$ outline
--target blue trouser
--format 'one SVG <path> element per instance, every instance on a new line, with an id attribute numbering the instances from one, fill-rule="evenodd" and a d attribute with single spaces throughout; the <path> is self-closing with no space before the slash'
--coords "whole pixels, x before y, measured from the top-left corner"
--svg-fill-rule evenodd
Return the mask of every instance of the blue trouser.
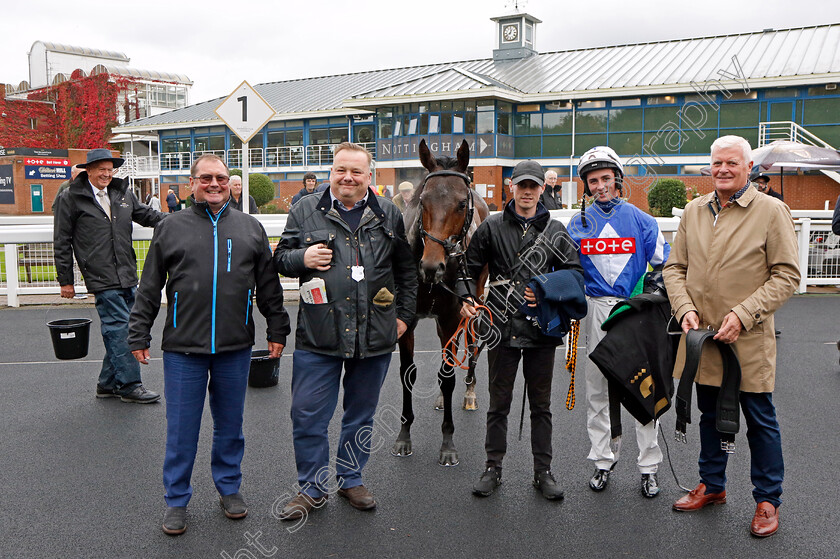
<path id="1" fill-rule="evenodd" d="M 741 392 L 739 397 L 742 411 L 747 425 L 747 436 L 751 457 L 751 479 L 754 486 L 753 497 L 757 503 L 767 501 L 777 508 L 781 503 L 782 484 L 784 476 L 784 469 L 780 431 L 771 393 L 755 393 Z M 701 440 L 701 449 L 699 461 L 700 480 L 706 485 L 708 494 L 724 491 L 726 482 L 725 472 L 728 456 L 720 447 L 720 435 L 715 427 L 716 413 L 716 405 L 719 388 L 696 384 L 698 406 L 701 412 L 699 427 Z"/>
<path id="2" fill-rule="evenodd" d="M 120 393 L 127 393 L 134 389 L 136 384 L 141 382 L 140 366 L 132 354 L 127 343 L 129 315 L 135 300 L 135 288 L 104 290 L 95 294 L 95 305 L 100 318 L 102 336 L 106 352 L 98 381 L 101 387 L 107 389 L 114 389 Z"/>
<path id="3" fill-rule="evenodd" d="M 211 470 L 216 488 L 221 496 L 238 492 L 241 482 L 241 462 L 244 454 L 243 415 L 251 352 L 250 348 L 215 354 L 189 354 L 174 352 L 163 352 L 167 429 L 166 447 L 163 470 L 163 481 L 166 492 L 165 499 L 168 506 L 186 506 L 192 495 L 191 476 L 196 454 L 204 403 L 205 393 L 209 392 L 209 402 L 214 425 L 211 455 Z"/>
<path id="4" fill-rule="evenodd" d="M 291 415 L 298 480 L 302 492 L 317 498 L 341 488 L 348 489 L 362 484 L 361 473 L 370 455 L 370 434 L 381 388 L 388 370 L 391 354 L 361 359 L 347 359 L 319 354 L 298 349 L 293 356 L 292 395 Z M 343 367 L 344 371 L 343 383 L 344 391 L 342 424 L 335 470 L 329 468 L 329 451 L 328 426 L 336 408 Z M 334 474 L 336 478 L 336 486 L 330 482 Z"/>

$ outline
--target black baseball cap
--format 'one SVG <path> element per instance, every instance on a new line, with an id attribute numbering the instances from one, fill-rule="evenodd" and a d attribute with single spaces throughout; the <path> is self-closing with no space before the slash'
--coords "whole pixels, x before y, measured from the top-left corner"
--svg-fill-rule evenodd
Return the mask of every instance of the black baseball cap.
<path id="1" fill-rule="evenodd" d="M 535 182 L 539 185 L 543 185 L 544 181 L 544 172 L 540 164 L 531 160 L 525 160 L 516 165 L 512 173 L 511 184 L 515 185 L 525 180 L 531 180 Z"/>

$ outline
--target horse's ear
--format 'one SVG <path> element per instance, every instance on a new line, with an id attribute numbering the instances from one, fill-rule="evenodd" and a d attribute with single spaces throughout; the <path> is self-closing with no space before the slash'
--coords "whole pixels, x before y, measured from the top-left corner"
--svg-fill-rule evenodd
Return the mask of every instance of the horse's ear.
<path id="1" fill-rule="evenodd" d="M 469 147 L 468 143 L 465 138 L 461 144 L 457 151 L 457 155 L 458 169 L 461 172 L 466 172 L 469 165 L 470 156 L 469 151 Z"/>
<path id="2" fill-rule="evenodd" d="M 422 139 L 419 145 L 419 151 L 421 164 L 430 172 L 432 172 L 437 169 L 438 166 L 435 158 L 429 149 L 426 144 L 425 139 Z"/>

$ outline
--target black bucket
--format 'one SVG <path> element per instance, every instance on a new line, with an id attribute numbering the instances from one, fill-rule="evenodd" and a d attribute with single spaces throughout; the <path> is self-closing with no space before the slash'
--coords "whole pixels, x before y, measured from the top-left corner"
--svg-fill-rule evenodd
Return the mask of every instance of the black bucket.
<path id="1" fill-rule="evenodd" d="M 50 332 L 55 355 L 57 359 L 66 360 L 84 358 L 88 353 L 89 336 L 91 320 L 87 318 L 73 318 L 56 320 L 47 322 Z"/>
<path id="2" fill-rule="evenodd" d="M 273 358 L 269 356 L 269 350 L 256 350 L 252 352 L 248 382 L 249 386 L 257 388 L 276 386 L 279 381 L 279 358 Z"/>

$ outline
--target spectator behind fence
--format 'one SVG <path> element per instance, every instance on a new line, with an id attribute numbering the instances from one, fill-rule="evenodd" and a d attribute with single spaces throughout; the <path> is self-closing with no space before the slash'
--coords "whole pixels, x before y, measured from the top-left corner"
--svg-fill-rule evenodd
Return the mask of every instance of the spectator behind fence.
<path id="1" fill-rule="evenodd" d="M 181 201 L 172 189 L 169 189 L 166 199 L 167 204 L 169 213 L 173 213 L 178 210 L 180 205 Z"/>
<path id="2" fill-rule="evenodd" d="M 229 184 L 230 196 L 230 202 L 231 208 L 242 211 L 242 178 L 237 175 L 231 175 Z M 249 193 L 249 214 L 254 215 L 259 214 L 259 209 L 254 198 Z"/>
<path id="3" fill-rule="evenodd" d="M 161 203 L 157 192 L 152 193 L 152 194 L 148 205 L 156 211 L 161 211 Z"/>
<path id="4" fill-rule="evenodd" d="M 302 180 L 304 186 L 300 191 L 293 196 L 291 204 L 293 205 L 303 197 L 316 191 L 317 182 L 317 178 L 315 174 L 311 172 L 307 172 L 304 176 Z"/>
<path id="5" fill-rule="evenodd" d="M 282 288 L 273 266 L 269 242 L 263 227 L 255 218 L 231 209 L 229 201 L 229 170 L 220 158 L 208 153 L 198 158 L 191 169 L 192 204 L 188 209 L 168 218 L 155 232 L 145 264 L 136 304 L 131 314 L 129 344 L 136 360 L 147 365 L 150 354 L 151 329 L 160 308 L 161 289 L 165 286 L 168 306 L 162 341 L 167 426 L 163 476 L 166 506 L 162 531 L 174 536 L 186 531 L 186 507 L 192 495 L 191 476 L 195 459 L 205 396 L 208 392 L 214 426 L 210 468 L 225 516 L 234 520 L 247 516 L 247 506 L 239 491 L 242 478 L 241 465 L 244 451 L 243 414 L 251 354 L 255 336 L 252 302 L 255 292 L 258 307 L 267 320 L 267 338 L 270 357 L 280 357 L 289 331 L 289 318 L 283 306 Z"/>
<path id="6" fill-rule="evenodd" d="M 673 312 L 685 333 L 692 329 L 717 329 L 716 340 L 733 345 L 741 366 L 740 406 L 747 424 L 746 436 L 749 443 L 754 500 L 757 504 L 750 530 L 757 537 L 771 536 L 778 529 L 784 467 L 780 431 L 772 396 L 776 369 L 776 343 L 774 333 L 774 313 L 787 301 L 799 284 L 798 246 L 790 211 L 782 201 L 758 193 L 748 180 L 752 162 L 750 144 L 739 136 L 722 136 L 711 145 L 711 173 L 715 191 L 688 202 L 682 216 L 671 253 L 663 273 Z M 726 503 L 725 474 L 728 456 L 721 446 L 721 438 L 715 427 L 723 367 L 720 354 L 709 343 L 704 347 L 696 377 L 697 405 L 701 413 L 699 424 L 700 448 L 699 466 L 700 482 L 694 490 L 674 503 L 673 508 L 678 511 L 694 511 L 708 505 Z M 676 377 L 681 375 L 685 359 L 685 340 L 683 335 L 674 371 Z"/>
<path id="7" fill-rule="evenodd" d="M 62 297 L 73 298 L 75 294 L 73 266 L 74 253 L 88 291 L 95 295 L 95 305 L 101 321 L 101 331 L 106 351 L 96 388 L 96 398 L 119 397 L 123 402 L 150 403 L 159 400 L 161 395 L 146 389 L 142 384 L 139 365 L 132 356 L 127 344 L 129 313 L 134 303 L 137 280 L 136 256 L 132 244 L 132 221 L 148 227 L 154 227 L 166 216 L 140 203 L 128 186 L 128 180 L 113 177 L 114 169 L 123 164 L 123 158 L 113 157 L 107 148 L 88 151 L 86 163 L 77 166 L 84 169 L 60 197 L 56 209 L 54 232 L 55 266 Z"/>

